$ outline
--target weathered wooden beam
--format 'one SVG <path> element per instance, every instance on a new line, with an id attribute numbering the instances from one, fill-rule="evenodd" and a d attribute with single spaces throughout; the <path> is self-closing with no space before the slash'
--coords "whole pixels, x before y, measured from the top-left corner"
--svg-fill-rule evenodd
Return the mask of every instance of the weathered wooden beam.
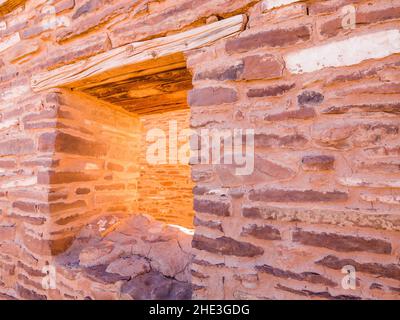
<path id="1" fill-rule="evenodd" d="M 117 83 L 128 79 L 141 78 L 163 73 L 174 70 L 186 68 L 186 63 L 184 54 L 183 52 L 163 57 L 145 61 L 131 65 L 113 69 L 112 71 L 106 72 L 76 81 L 68 85 L 68 86 L 74 90 L 85 91 L 92 88 L 104 86 L 108 84 L 113 85 Z"/>
<path id="2" fill-rule="evenodd" d="M 173 35 L 141 42 L 137 42 L 120 47 L 73 64 L 64 66 L 53 70 L 41 73 L 32 77 L 31 84 L 34 91 L 38 91 L 58 87 L 65 87 L 73 83 L 85 81 L 102 74 L 106 73 L 112 76 L 116 76 L 115 70 L 127 67 L 132 70 L 131 66 L 159 58 L 168 56 L 209 45 L 221 39 L 234 35 L 243 30 L 246 20 L 246 15 L 239 15 L 196 28 L 188 31 Z"/>
<path id="3" fill-rule="evenodd" d="M 26 0 L 0 0 L 0 17 L 9 13 L 18 7 L 26 2 Z"/>
<path id="4" fill-rule="evenodd" d="M 187 101 L 187 92 L 192 89 L 192 75 L 185 66 L 181 68 L 141 77 L 135 77 L 119 81 L 98 85 L 82 90 L 79 87 L 74 89 L 121 107 L 130 112 L 141 114 L 146 114 L 176 110 L 189 108 Z"/>

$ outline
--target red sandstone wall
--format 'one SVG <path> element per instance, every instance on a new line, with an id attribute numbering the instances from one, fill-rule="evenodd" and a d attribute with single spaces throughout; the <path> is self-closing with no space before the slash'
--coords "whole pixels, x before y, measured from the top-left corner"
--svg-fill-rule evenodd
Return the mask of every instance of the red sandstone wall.
<path id="1" fill-rule="evenodd" d="M 48 222 L 46 210 L 49 191 L 38 184 L 38 172 L 49 169 L 52 164 L 52 157 L 39 150 L 39 140 L 41 135 L 52 130 L 56 111 L 53 108 L 52 98 L 48 96 L 33 96 L 28 100 L 19 100 L 17 104 L 1 105 L 1 136 L 0 151 L 1 183 L 0 248 L 0 274 L 1 296 L 5 298 L 16 295 L 15 291 L 23 291 L 22 287 L 16 287 L 16 282 L 29 275 L 33 270 L 28 266 L 37 264 L 37 260 L 31 246 L 34 241 L 32 239 L 39 236 L 46 229 Z M 44 115 L 45 120 L 40 121 L 40 114 Z"/>
<path id="2" fill-rule="evenodd" d="M 194 245 L 197 257 L 193 266 L 193 280 L 197 287 L 195 297 L 244 299 L 249 298 L 399 298 L 399 207 L 399 77 L 400 59 L 396 33 L 388 30 L 399 30 L 400 9 L 397 1 L 364 1 L 360 0 L 298 1 L 283 7 L 262 10 L 261 2 L 248 0 L 93 1 L 63 0 L 54 2 L 55 21 L 43 12 L 45 0 L 33 0 L 5 17 L 0 22 L 0 124 L 1 214 L 0 291 L 3 297 L 35 298 L 45 293 L 37 283 L 26 280 L 41 281 L 43 257 L 34 252 L 39 244 L 32 240 L 48 227 L 47 215 L 39 208 L 60 196 L 37 183 L 38 172 L 51 170 L 53 159 L 39 150 L 39 135 L 54 132 L 56 125 L 53 96 L 32 94 L 29 83 L 31 74 L 74 62 L 129 42 L 161 36 L 235 14 L 246 13 L 249 17 L 247 28 L 237 39 L 222 41 L 209 48 L 190 53 L 188 63 L 194 74 L 194 90 L 191 94 L 191 126 L 214 128 L 251 127 L 256 129 L 257 176 L 238 181 L 224 176 L 211 166 L 193 166 L 192 176 L 198 186 L 195 190 L 196 234 Z M 343 290 L 341 267 L 350 264 L 357 269 L 358 286 L 355 291 Z M 341 7 L 354 3 L 357 12 L 355 29 L 346 30 L 341 27 Z M 325 63 L 336 66 L 322 70 L 315 61 L 324 55 L 329 58 Z M 371 37 L 365 43 L 351 42 L 363 35 Z M 333 53 L 340 46 L 355 50 Z M 378 47 L 366 49 L 367 43 L 380 43 Z M 301 49 L 312 48 L 310 52 L 301 57 Z M 334 44 L 324 50 L 325 44 Z M 344 58 L 334 60 L 339 54 Z"/>
<path id="3" fill-rule="evenodd" d="M 51 192 L 49 202 L 49 212 L 51 216 L 51 237 L 63 243 L 71 242 L 79 230 L 89 221 L 104 217 L 105 221 L 104 225 L 99 225 L 99 229 L 106 230 L 109 225 L 108 216 L 123 218 L 136 213 L 138 194 L 137 186 L 139 177 L 140 125 L 138 117 L 119 108 L 101 102 L 95 99 L 91 99 L 64 91 L 57 95 L 59 106 L 57 129 L 53 132 L 42 135 L 39 139 L 39 150 L 52 153 L 53 165 L 50 171 L 39 174 L 39 183 L 49 185 Z M 55 251 L 62 251 L 66 247 L 61 247 Z"/>
<path id="4" fill-rule="evenodd" d="M 196 218 L 204 222 L 197 228 L 193 243 L 196 259 L 192 266 L 194 283 L 198 286 L 196 297 L 217 299 L 326 299 L 399 298 L 400 278 L 399 256 L 400 252 L 399 151 L 400 131 L 399 106 L 400 88 L 399 25 L 400 11 L 399 4 L 392 1 L 357 1 L 357 24 L 355 30 L 344 30 L 341 25 L 340 7 L 353 1 L 315 1 L 297 3 L 263 12 L 259 3 L 250 9 L 248 28 L 239 37 L 220 42 L 214 46 L 189 55 L 188 63 L 194 74 L 194 88 L 189 97 L 193 126 L 212 128 L 255 128 L 256 172 L 250 177 L 235 177 L 234 171 L 221 170 L 218 166 L 200 165 L 193 167 L 193 175 L 197 184 L 194 203 Z M 356 290 L 345 290 L 342 286 L 343 275 L 341 268 L 349 264 L 356 269 L 357 285 Z M 397 35 L 392 42 L 388 36 L 391 32 Z M 365 43 L 359 37 L 369 35 Z M 371 43 L 381 44 L 371 49 Z M 376 54 L 381 59 L 369 59 Z M 324 64 L 337 67 L 323 68 Z"/>
<path id="5" fill-rule="evenodd" d="M 189 228 L 193 228 L 193 220 L 194 216 L 193 205 L 193 194 L 192 190 L 194 185 L 191 179 L 190 167 L 188 163 L 182 164 L 177 157 L 176 165 L 171 163 L 169 153 L 170 147 L 174 144 L 173 140 L 169 144 L 170 121 L 175 121 L 177 125 L 177 136 L 172 138 L 177 140 L 177 149 L 171 149 L 175 154 L 187 144 L 189 139 L 183 130 L 189 129 L 190 109 L 187 109 L 152 115 L 145 115 L 141 117 L 142 131 L 141 139 L 140 176 L 138 183 L 139 203 L 138 201 L 139 212 L 148 214 L 161 221 Z M 166 150 L 165 150 L 167 164 L 153 165 L 147 162 L 146 153 L 152 142 L 146 142 L 148 132 L 153 129 L 159 129 L 164 132 L 166 140 Z"/>
<path id="6" fill-rule="evenodd" d="M 42 271 L 43 266 L 52 260 L 52 256 L 65 250 L 82 227 L 91 220 L 104 216 L 106 223 L 98 228 L 108 228 L 110 223 L 107 217 L 122 218 L 137 211 L 137 180 L 139 176 L 138 154 L 139 146 L 138 142 L 140 126 L 138 118 L 93 100 L 65 94 L 49 93 L 42 97 L 31 98 L 26 102 L 18 104 L 19 108 L 13 111 L 2 110 L 3 123 L 11 123 L 6 132 L 3 129 L 4 141 L 1 146 L 1 163 L 3 170 L 1 185 L 2 191 L 1 214 L 1 281 L 6 296 L 13 296 L 15 288 L 19 297 L 26 298 L 36 298 L 45 295 L 45 290 L 41 287 Z"/>

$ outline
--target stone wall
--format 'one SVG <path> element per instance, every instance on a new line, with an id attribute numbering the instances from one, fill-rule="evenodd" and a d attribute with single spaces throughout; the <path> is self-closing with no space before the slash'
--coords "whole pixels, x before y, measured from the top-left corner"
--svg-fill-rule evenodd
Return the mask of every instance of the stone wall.
<path id="1" fill-rule="evenodd" d="M 1 149 L 3 153 L 2 160 L 4 167 L 1 186 L 3 190 L 1 223 L 2 229 L 1 254 L 3 266 L 2 271 L 2 280 L 6 285 L 18 278 L 17 292 L 24 298 L 32 285 L 27 279 L 41 273 L 41 269 L 46 263 L 50 263 L 53 256 L 65 251 L 71 244 L 78 232 L 90 221 L 95 219 L 99 220 L 99 230 L 108 228 L 107 216 L 113 215 L 114 219 L 113 224 L 137 211 L 137 180 L 139 176 L 139 146 L 137 142 L 140 136 L 140 125 L 138 117 L 91 99 L 80 97 L 65 91 L 49 93 L 40 100 L 31 100 L 25 104 L 21 104 L 18 113 L 4 113 L 8 119 L 15 119 L 19 128 L 25 130 L 16 131 L 13 138 L 8 138 Z"/>
<path id="2" fill-rule="evenodd" d="M 48 125 L 54 115 L 50 97 L 35 96 L 26 101 L 19 101 L 17 105 L 2 106 L 2 124 L 0 148 L 1 152 L 1 187 L 0 246 L 1 250 L 0 257 L 0 273 L 1 295 L 6 298 L 16 295 L 16 281 L 25 270 L 29 270 L 28 265 L 37 263 L 37 259 L 29 248 L 33 237 L 40 235 L 41 230 L 45 229 L 48 222 L 47 215 L 42 209 L 47 206 L 49 191 L 38 184 L 38 175 L 40 171 L 51 167 L 52 158 L 39 151 L 39 136 L 50 130 L 45 128 L 38 132 L 35 127 L 40 126 L 37 116 L 40 112 L 48 112 Z"/>
<path id="3" fill-rule="evenodd" d="M 267 1 L 264 13 L 260 3 L 249 9 L 248 27 L 239 37 L 222 41 L 214 46 L 189 54 L 188 63 L 194 74 L 194 88 L 188 96 L 192 111 L 192 126 L 205 128 L 255 128 L 255 170 L 253 175 L 242 177 L 213 165 L 195 165 L 192 170 L 197 179 L 194 204 L 197 219 L 204 221 L 196 230 L 193 245 L 196 257 L 192 267 L 194 271 L 193 283 L 198 286 L 194 297 L 212 299 L 334 299 L 399 298 L 400 278 L 399 256 L 400 252 L 399 151 L 400 124 L 399 111 L 400 52 L 399 5 L 392 1 L 356 1 L 356 29 L 342 29 L 341 7 L 355 1 L 291 1 L 289 6 L 267 9 L 279 1 Z M 342 268 L 349 265 L 356 270 L 357 285 L 355 290 L 344 290 Z"/>
<path id="4" fill-rule="evenodd" d="M 191 245 L 192 235 L 181 231 L 177 228 L 162 223 L 149 216 L 135 215 L 124 220 L 116 227 L 108 231 L 106 235 L 99 233 L 96 220 L 84 227 L 72 245 L 67 251 L 56 258 L 57 266 L 56 288 L 48 292 L 47 297 L 43 296 L 38 298 L 63 299 L 110 300 L 116 299 L 131 300 L 147 300 L 151 299 L 162 300 L 186 300 L 191 298 L 191 280 L 190 263 L 192 258 L 191 253 Z"/>
<path id="5" fill-rule="evenodd" d="M 56 232 L 69 235 L 64 226 L 53 228 L 58 215 L 48 214 L 53 201 L 65 202 L 65 188 L 53 188 L 56 180 L 43 182 L 42 171 L 51 172 L 58 161 L 57 154 L 41 147 L 40 136 L 54 136 L 56 132 L 77 133 L 83 122 L 70 123 L 68 128 L 58 128 L 58 96 L 48 92 L 33 94 L 29 80 L 33 74 L 75 62 L 130 42 L 165 36 L 241 13 L 248 15 L 247 28 L 237 37 L 220 41 L 209 47 L 186 53 L 195 88 L 189 94 L 192 128 L 255 128 L 256 174 L 248 177 L 237 177 L 212 165 L 193 165 L 192 172 L 195 188 L 196 233 L 193 243 L 195 258 L 192 272 L 195 289 L 194 298 L 233 298 L 336 299 L 399 298 L 400 213 L 399 156 L 400 10 L 398 1 L 333 0 L 323 1 L 183 0 L 143 1 L 62 0 L 49 3 L 43 0 L 28 0 L 25 5 L 0 18 L 0 171 L 0 238 L 0 292 L 3 298 L 33 298 L 47 294 L 39 285 L 28 281 L 32 276 L 40 280 L 42 267 L 51 261 L 51 249 L 63 248 L 69 241 Z M 352 265 L 357 273 L 357 289 L 345 290 L 342 286 L 342 266 Z M 348 7 L 343 11 L 347 4 L 355 7 L 355 25 L 351 24 Z M 69 163 L 60 161 L 63 171 Z"/>
<path id="6" fill-rule="evenodd" d="M 189 128 L 190 109 L 184 109 L 182 110 L 174 111 L 141 116 L 142 131 L 141 140 L 140 177 L 138 186 L 139 198 L 138 207 L 140 213 L 144 213 L 155 217 L 157 220 L 189 228 L 193 228 L 193 220 L 194 216 L 193 205 L 193 195 L 192 190 L 194 185 L 191 179 L 190 167 L 188 162 L 182 163 L 179 153 L 189 141 L 187 133 L 185 133 Z M 161 137 L 165 138 L 165 149 L 159 150 L 165 155 L 165 159 L 153 159 L 163 161 L 158 164 L 149 163 L 147 156 L 148 147 L 155 141 L 146 142 L 147 136 L 150 131 L 158 128 L 162 133 Z M 154 154 L 158 158 L 158 152 Z M 175 157 L 169 156 L 175 153 Z M 172 133 L 171 140 L 169 134 Z"/>
<path id="7" fill-rule="evenodd" d="M 137 212 L 138 190 L 138 183 L 140 168 L 139 163 L 140 143 L 140 123 L 138 117 L 119 108 L 82 96 L 63 91 L 52 95 L 57 99 L 58 116 L 56 129 L 50 133 L 42 134 L 39 138 L 39 150 L 50 154 L 53 162 L 51 169 L 39 172 L 38 183 L 49 188 L 48 214 L 50 215 L 50 236 L 53 240 L 67 245 L 52 249 L 52 254 L 63 252 L 73 240 L 82 227 L 90 221 L 98 218 L 112 214 L 120 220 Z M 100 229 L 106 229 L 106 221 L 103 226 L 99 225 Z"/>

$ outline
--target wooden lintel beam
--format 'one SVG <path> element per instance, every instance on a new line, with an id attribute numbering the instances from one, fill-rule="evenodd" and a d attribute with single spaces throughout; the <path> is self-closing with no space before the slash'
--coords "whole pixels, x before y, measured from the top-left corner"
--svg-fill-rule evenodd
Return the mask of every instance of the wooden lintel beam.
<path id="1" fill-rule="evenodd" d="M 26 0 L 0 0 L 0 17 L 9 13 L 18 7 L 26 2 Z"/>
<path id="2" fill-rule="evenodd" d="M 59 87 L 65 87 L 73 83 L 92 78 L 103 73 L 110 73 L 114 70 L 130 66 L 146 61 L 168 56 L 209 45 L 221 39 L 232 36 L 243 30 L 246 20 L 246 15 L 239 15 L 196 28 L 177 34 L 160 38 L 129 44 L 72 64 L 68 65 L 49 71 L 34 75 L 31 80 L 32 89 L 37 92 L 47 89 Z"/>

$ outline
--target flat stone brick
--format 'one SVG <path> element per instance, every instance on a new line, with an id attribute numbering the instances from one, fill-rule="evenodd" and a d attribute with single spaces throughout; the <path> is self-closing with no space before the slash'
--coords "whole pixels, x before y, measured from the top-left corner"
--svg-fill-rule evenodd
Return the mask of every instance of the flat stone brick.
<path id="1" fill-rule="evenodd" d="M 313 72 L 330 67 L 342 67 L 357 64 L 368 59 L 379 59 L 400 52 L 400 30 L 396 29 L 392 29 L 349 38 L 344 40 L 336 41 L 320 46 L 313 47 L 293 52 L 285 56 L 286 65 L 288 70 L 292 73 L 297 74 Z"/>

